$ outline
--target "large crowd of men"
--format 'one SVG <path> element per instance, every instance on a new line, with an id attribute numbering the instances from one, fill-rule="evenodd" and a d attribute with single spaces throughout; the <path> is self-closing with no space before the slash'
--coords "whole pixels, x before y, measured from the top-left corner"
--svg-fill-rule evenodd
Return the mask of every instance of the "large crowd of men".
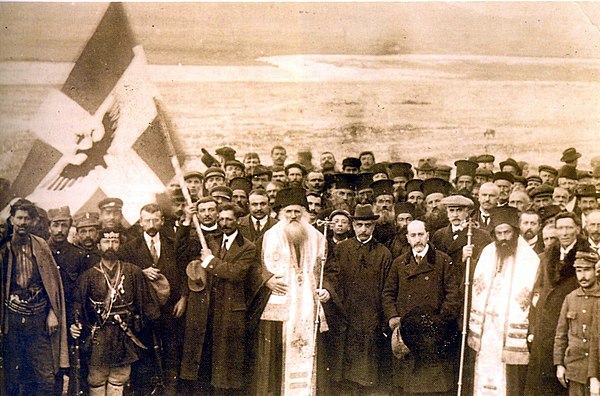
<path id="1" fill-rule="evenodd" d="M 413 395 L 599 395 L 600 389 L 600 250 L 600 157 L 593 157 L 588 171 L 578 162 L 582 155 L 573 147 L 562 152 L 562 166 L 532 165 L 509 158 L 498 163 L 491 153 L 454 161 L 454 168 L 435 158 L 422 158 L 418 163 L 378 162 L 370 150 L 338 162 L 332 152 L 323 152 L 316 166 L 310 152 L 298 152 L 297 162 L 289 163 L 286 148 L 274 146 L 268 167 L 257 153 L 246 153 L 240 162 L 233 147 L 217 148 L 215 156 L 203 149 L 205 170 L 189 169 L 139 210 L 139 220 L 131 226 L 122 218 L 123 197 L 109 197 L 98 202 L 98 211 L 73 213 L 68 206 L 42 209 L 43 204 L 15 197 L 0 230 L 3 395 L 157 395 Z"/>

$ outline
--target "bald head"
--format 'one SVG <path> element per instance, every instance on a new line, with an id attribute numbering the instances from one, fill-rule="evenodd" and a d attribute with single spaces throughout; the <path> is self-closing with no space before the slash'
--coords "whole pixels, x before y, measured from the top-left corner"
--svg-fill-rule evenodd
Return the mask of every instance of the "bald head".
<path id="1" fill-rule="evenodd" d="M 425 222 L 418 220 L 414 220 L 409 223 L 407 227 L 407 240 L 410 245 L 412 249 L 418 253 L 422 252 L 425 248 L 427 244 L 429 239 L 429 235 L 426 229 Z"/>
<path id="2" fill-rule="evenodd" d="M 486 183 L 482 184 L 479 190 L 479 197 L 480 207 L 487 212 L 492 208 L 497 206 L 499 194 L 500 192 L 499 188 L 495 184 L 491 182 Z"/>
<path id="3" fill-rule="evenodd" d="M 586 230 L 590 238 L 595 244 L 600 243 L 600 210 L 592 210 L 586 217 Z"/>

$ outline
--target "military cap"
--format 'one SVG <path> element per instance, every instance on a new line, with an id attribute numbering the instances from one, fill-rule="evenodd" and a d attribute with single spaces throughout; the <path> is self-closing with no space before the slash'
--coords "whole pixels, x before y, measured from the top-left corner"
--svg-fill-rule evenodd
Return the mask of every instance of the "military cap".
<path id="1" fill-rule="evenodd" d="M 553 193 L 554 189 L 553 187 L 546 184 L 543 184 L 533 189 L 528 193 L 531 198 L 548 196 L 551 197 Z"/>
<path id="2" fill-rule="evenodd" d="M 576 160 L 582 156 L 582 154 L 577 152 L 576 148 L 570 147 L 572 148 L 568 148 L 563 151 L 562 156 L 560 160 L 562 162 L 571 162 Z"/>
<path id="3" fill-rule="evenodd" d="M 106 228 L 102 228 L 99 232 L 99 239 L 116 239 L 120 240 L 121 236 L 121 232 L 118 228 L 110 227 L 104 227 Z"/>
<path id="4" fill-rule="evenodd" d="M 538 181 L 536 182 L 542 183 L 542 180 L 540 176 L 536 175 L 531 175 L 526 178 L 527 183 L 528 182 L 533 181 Z"/>
<path id="5" fill-rule="evenodd" d="M 379 217 L 379 215 L 374 214 L 372 205 L 368 204 L 364 204 L 364 205 L 359 204 L 357 205 L 356 205 L 354 213 L 352 217 L 352 220 L 377 220 Z"/>
<path id="6" fill-rule="evenodd" d="M 356 178 L 356 191 L 362 191 L 360 190 L 370 189 L 373 182 L 373 178 L 374 174 L 370 172 L 365 172 L 363 173 L 359 173 Z"/>
<path id="7" fill-rule="evenodd" d="M 247 175 L 250 176 L 255 177 L 253 176 L 269 175 L 269 178 L 272 174 L 272 173 L 268 168 L 263 165 L 259 165 L 252 167 Z"/>
<path id="8" fill-rule="evenodd" d="M 229 183 L 229 186 L 232 191 L 238 190 L 242 190 L 246 192 L 247 196 L 252 189 L 252 183 L 247 178 L 243 177 L 236 177 L 232 179 L 231 179 Z"/>
<path id="9" fill-rule="evenodd" d="M 537 211 L 540 216 L 540 218 L 542 222 L 543 223 L 552 218 L 558 214 L 562 212 L 562 208 L 560 206 L 556 205 L 548 205 L 538 209 Z"/>
<path id="10" fill-rule="evenodd" d="M 447 207 L 472 207 L 474 204 L 472 200 L 462 195 L 453 195 L 446 197 L 441 200 L 441 204 L 445 205 Z"/>
<path id="11" fill-rule="evenodd" d="M 518 162 L 512 158 L 508 158 L 504 161 L 500 162 L 500 167 L 501 171 L 505 166 L 512 166 L 516 169 L 517 175 L 521 175 L 522 173 L 522 169 Z"/>
<path id="12" fill-rule="evenodd" d="M 495 161 L 495 157 L 493 155 L 489 154 L 482 154 L 477 157 L 476 162 L 481 163 L 492 163 Z"/>
<path id="13" fill-rule="evenodd" d="M 415 217 L 415 205 L 409 202 L 402 202 L 394 205 L 394 212 L 396 216 L 397 216 L 402 213 L 408 213 Z"/>
<path id="14" fill-rule="evenodd" d="M 91 226 L 98 227 L 100 226 L 99 213 L 95 212 L 83 212 L 85 213 L 76 214 L 74 217 L 74 225 L 76 228 L 87 227 Z"/>
<path id="15" fill-rule="evenodd" d="M 442 179 L 438 178 L 431 178 L 424 181 L 422 185 L 422 190 L 425 196 L 426 197 L 433 193 L 440 193 L 446 196 L 449 192 L 450 188 L 450 184 L 446 181 Z"/>
<path id="16" fill-rule="evenodd" d="M 413 179 L 409 181 L 405 184 L 406 195 L 407 193 L 407 196 L 410 192 L 417 191 L 423 192 L 423 180 L 417 179 Z"/>
<path id="17" fill-rule="evenodd" d="M 374 182 L 370 185 L 373 190 L 373 197 L 377 197 L 383 195 L 389 195 L 394 196 L 394 184 L 393 180 L 387 179 L 383 179 Z"/>
<path id="18" fill-rule="evenodd" d="M 583 251 L 578 251 L 577 250 L 573 267 L 578 268 L 595 268 L 595 266 L 600 260 L 600 256 L 595 252 L 591 251 L 587 252 Z"/>
<path id="19" fill-rule="evenodd" d="M 342 169 L 346 167 L 351 167 L 359 169 L 361 165 L 361 162 L 359 158 L 351 157 L 346 157 L 342 162 Z"/>
<path id="20" fill-rule="evenodd" d="M 279 191 L 276 196 L 274 206 L 282 209 L 288 206 L 293 205 L 298 205 L 308 209 L 308 204 L 306 196 L 306 190 L 302 188 L 292 187 L 294 188 L 285 188 Z"/>
<path id="21" fill-rule="evenodd" d="M 385 163 L 375 163 L 368 171 L 374 174 L 383 173 L 389 177 L 387 167 Z"/>
<path id="22" fill-rule="evenodd" d="M 582 185 L 577 185 L 575 195 L 578 197 L 593 197 L 597 198 L 598 196 L 594 185 L 589 184 L 586 184 Z"/>
<path id="23" fill-rule="evenodd" d="M 224 178 L 225 176 L 225 174 L 222 168 L 218 167 L 211 167 L 207 169 L 204 174 L 205 179 L 207 179 L 214 176 L 219 176 Z"/>
<path id="24" fill-rule="evenodd" d="M 342 209 L 338 209 L 331 212 L 328 218 L 331 220 L 337 215 L 342 215 L 346 217 L 350 220 L 352 220 L 352 217 L 348 211 Z"/>
<path id="25" fill-rule="evenodd" d="M 475 175 L 476 169 L 478 168 L 478 164 L 475 162 L 470 161 L 466 160 L 458 160 L 453 163 L 456 167 L 456 178 L 458 179 L 459 177 L 464 175 L 474 177 Z"/>
<path id="26" fill-rule="evenodd" d="M 561 178 L 565 178 L 575 180 L 577 180 L 577 171 L 575 167 L 568 165 L 564 165 L 559 169 L 558 173 L 558 177 Z"/>
<path id="27" fill-rule="evenodd" d="M 122 209 L 123 205 L 123 201 L 121 199 L 113 197 L 109 197 L 102 200 L 98 203 L 98 207 L 100 210 L 111 207 L 115 208 Z"/>
<path id="28" fill-rule="evenodd" d="M 519 228 L 519 212 L 516 208 L 506 205 L 505 206 L 495 207 L 489 210 L 490 216 L 490 226 L 492 230 L 497 226 L 503 224 L 507 224 L 517 229 Z"/>
<path id="29" fill-rule="evenodd" d="M 201 149 L 202 153 L 201 160 L 205 165 L 205 166 L 209 168 L 214 167 L 218 167 L 221 165 L 219 161 L 210 154 L 206 149 L 202 148 Z"/>
<path id="30" fill-rule="evenodd" d="M 540 172 L 545 171 L 551 174 L 556 175 L 558 174 L 558 170 L 555 168 L 551 166 L 547 165 L 541 165 L 538 167 L 538 171 Z"/>
<path id="31" fill-rule="evenodd" d="M 233 192 L 231 188 L 226 186 L 215 186 L 210 190 L 209 194 L 214 197 L 219 197 L 224 198 L 230 200 L 232 199 Z"/>
<path id="32" fill-rule="evenodd" d="M 184 174 L 184 180 L 186 180 L 190 178 L 195 177 L 201 180 L 205 179 L 204 178 L 204 176 L 202 172 L 196 171 L 189 171 Z"/>
<path id="33" fill-rule="evenodd" d="M 225 168 L 228 166 L 236 166 L 243 170 L 245 170 L 245 165 L 241 162 L 235 159 L 230 159 L 225 162 Z"/>
<path id="34" fill-rule="evenodd" d="M 63 206 L 59 208 L 53 208 L 48 210 L 48 217 L 49 221 L 71 220 L 72 218 L 70 212 L 70 208 L 67 206 Z"/>
<path id="35" fill-rule="evenodd" d="M 419 164 L 415 169 L 418 171 L 435 171 L 436 169 L 437 168 L 430 163 L 430 162 L 423 160 L 419 160 Z"/>
<path id="36" fill-rule="evenodd" d="M 356 174 L 339 173 L 334 174 L 335 178 L 335 189 L 345 189 L 356 190 L 356 183 L 358 178 Z M 371 179 L 372 182 L 372 176 Z"/>
<path id="37" fill-rule="evenodd" d="M 388 168 L 389 170 L 389 175 L 391 179 L 402 176 L 405 176 L 409 179 L 413 177 L 414 175 L 411 164 L 406 162 L 395 162 L 390 164 Z"/>
<path id="38" fill-rule="evenodd" d="M 515 178 L 511 173 L 505 172 L 497 172 L 493 174 L 493 181 L 500 180 L 506 180 L 510 182 L 510 183 L 514 183 L 515 179 Z"/>
<path id="39" fill-rule="evenodd" d="M 297 168 L 301 170 L 303 176 L 306 176 L 307 172 L 306 168 L 301 164 L 299 163 L 291 163 L 287 165 L 286 164 L 285 168 L 286 174 L 288 170 L 292 168 Z"/>
<path id="40" fill-rule="evenodd" d="M 233 149 L 229 147 L 225 146 L 225 147 L 218 148 L 215 152 L 217 153 L 215 154 L 222 156 L 224 159 L 229 160 L 235 159 L 236 150 Z"/>
<path id="41" fill-rule="evenodd" d="M 437 165 L 435 169 L 435 174 L 437 175 L 444 176 L 446 177 L 450 175 L 452 168 L 451 166 L 445 165 Z"/>

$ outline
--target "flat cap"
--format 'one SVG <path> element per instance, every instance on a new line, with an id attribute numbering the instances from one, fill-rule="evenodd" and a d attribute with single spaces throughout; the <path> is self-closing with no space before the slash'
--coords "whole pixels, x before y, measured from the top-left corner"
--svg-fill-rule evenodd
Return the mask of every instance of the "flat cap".
<path id="1" fill-rule="evenodd" d="M 515 178 L 511 173 L 505 172 L 495 172 L 493 175 L 493 181 L 500 180 L 506 180 L 510 182 L 510 183 L 514 183 L 515 179 Z"/>
<path id="2" fill-rule="evenodd" d="M 113 207 L 115 208 L 122 209 L 123 205 L 123 201 L 119 198 L 111 197 L 109 197 L 102 200 L 98 203 L 98 208 L 101 210 L 107 208 Z"/>
<path id="3" fill-rule="evenodd" d="M 492 163 L 495 161 L 495 157 L 493 155 L 489 154 L 482 154 L 477 157 L 476 162 L 481 163 Z"/>
<path id="4" fill-rule="evenodd" d="M 538 168 L 538 172 L 540 172 L 544 171 L 554 175 L 556 175 L 558 174 L 558 170 L 555 168 L 549 165 L 540 165 Z"/>
<path id="5" fill-rule="evenodd" d="M 259 164 L 251 168 L 249 172 L 247 172 L 247 175 L 250 176 L 255 177 L 253 176 L 269 175 L 270 178 L 273 172 L 263 165 Z"/>
<path id="6" fill-rule="evenodd" d="M 546 184 L 543 184 L 533 189 L 529 192 L 529 196 L 532 198 L 538 197 L 542 197 L 546 196 L 548 197 L 552 197 L 552 196 L 554 189 L 553 187 Z"/>
<path id="7" fill-rule="evenodd" d="M 531 175 L 526 178 L 527 183 L 528 182 L 533 181 L 538 181 L 536 182 L 542 183 L 542 180 L 540 176 L 536 175 Z"/>
<path id="8" fill-rule="evenodd" d="M 71 220 L 72 218 L 70 212 L 70 208 L 67 206 L 63 206 L 59 208 L 53 208 L 48 210 L 48 217 L 49 221 Z"/>
<path id="9" fill-rule="evenodd" d="M 576 268 L 595 268 L 596 263 L 600 260 L 600 256 L 595 252 L 591 251 L 587 252 L 583 251 L 576 251 L 575 261 L 573 265 Z"/>
<path id="10" fill-rule="evenodd" d="M 307 172 L 306 168 L 301 164 L 299 163 L 291 163 L 287 165 L 286 164 L 285 168 L 286 174 L 288 170 L 292 168 L 297 168 L 301 170 L 303 176 L 306 176 Z"/>
<path id="11" fill-rule="evenodd" d="M 207 169 L 204 174 L 205 179 L 216 176 L 225 177 L 225 174 L 222 168 L 218 167 L 211 167 Z"/>
<path id="12" fill-rule="evenodd" d="M 231 188 L 226 186 L 215 186 L 210 190 L 209 194 L 214 197 L 218 197 L 226 199 L 230 201 L 232 198 L 233 193 Z"/>
<path id="13" fill-rule="evenodd" d="M 451 166 L 445 165 L 437 165 L 435 171 L 435 172 L 437 175 L 448 176 L 450 175 L 452 168 Z"/>
<path id="14" fill-rule="evenodd" d="M 351 214 L 347 211 L 342 209 L 338 209 L 331 212 L 328 218 L 331 220 L 336 216 L 338 215 L 342 215 L 346 217 L 350 220 L 352 220 L 352 218 Z"/>
<path id="15" fill-rule="evenodd" d="M 84 212 L 74 216 L 74 225 L 76 228 L 87 227 L 91 226 L 98 227 L 100 226 L 99 213 L 95 212 Z"/>
<path id="16" fill-rule="evenodd" d="M 186 180 L 190 178 L 195 177 L 201 180 L 205 179 L 204 178 L 204 176 L 202 172 L 198 171 L 189 171 L 185 173 L 184 174 L 184 180 Z"/>
<path id="17" fill-rule="evenodd" d="M 536 211 L 539 213 L 541 221 L 543 223 L 557 215 L 562 212 L 562 208 L 560 206 L 556 205 L 552 204 L 554 205 L 548 205 L 540 208 Z"/>
<path id="18" fill-rule="evenodd" d="M 451 195 L 447 197 L 446 197 L 441 200 L 441 203 L 447 207 L 473 207 L 474 204 L 472 200 L 462 195 Z"/>
<path id="19" fill-rule="evenodd" d="M 493 176 L 493 172 L 491 170 L 483 168 L 477 168 L 475 172 L 475 175 L 478 176 L 483 176 L 491 178 Z"/>

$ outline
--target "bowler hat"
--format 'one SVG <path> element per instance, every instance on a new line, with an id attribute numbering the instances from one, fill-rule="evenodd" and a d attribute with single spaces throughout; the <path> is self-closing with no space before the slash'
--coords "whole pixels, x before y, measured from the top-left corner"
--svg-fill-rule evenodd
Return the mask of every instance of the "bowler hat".
<path id="1" fill-rule="evenodd" d="M 521 175 L 522 174 L 522 170 L 521 166 L 517 163 L 517 161 L 512 158 L 508 158 L 504 161 L 500 162 L 500 168 L 502 172 L 503 167 L 507 166 L 511 166 L 515 168 L 516 170 L 517 175 Z"/>
<path id="2" fill-rule="evenodd" d="M 70 210 L 68 206 L 63 206 L 59 208 L 48 209 L 48 217 L 49 221 L 71 220 L 72 218 L 70 212 Z"/>
<path id="3" fill-rule="evenodd" d="M 379 217 L 379 215 L 374 214 L 372 205 L 368 204 L 363 205 L 359 204 L 357 205 L 356 205 L 354 214 L 352 217 L 353 220 L 377 220 Z"/>
<path id="4" fill-rule="evenodd" d="M 207 273 L 205 269 L 201 265 L 201 260 L 193 260 L 188 263 L 186 270 L 186 274 L 188 278 L 188 286 L 190 290 L 196 292 L 200 292 L 204 289 L 206 285 Z"/>
<path id="5" fill-rule="evenodd" d="M 308 204 L 306 196 L 306 191 L 302 188 L 293 187 L 291 188 L 286 188 L 279 191 L 276 196 L 274 206 L 282 209 L 288 206 L 293 205 L 298 205 L 308 209 Z"/>
<path id="6" fill-rule="evenodd" d="M 168 300 L 170 296 L 170 286 L 169 282 L 166 277 L 162 274 L 158 274 L 157 279 L 149 281 L 151 286 L 154 291 L 158 301 L 160 305 L 164 305 Z"/>
<path id="7" fill-rule="evenodd" d="M 500 180 L 506 180 L 510 182 L 511 184 L 514 183 L 515 179 L 515 178 L 511 173 L 505 172 L 495 172 L 493 175 L 493 181 Z"/>
<path id="8" fill-rule="evenodd" d="M 565 163 L 571 162 L 576 160 L 582 156 L 582 154 L 577 152 L 576 148 L 570 147 L 572 148 L 568 148 L 563 151 L 562 156 L 560 160 L 562 162 L 567 162 Z"/>
<path id="9" fill-rule="evenodd" d="M 507 224 L 517 229 L 519 228 L 519 211 L 515 208 L 507 205 L 505 206 L 495 207 L 489 210 L 490 216 L 490 228 L 493 229 L 497 226 L 503 224 Z"/>

